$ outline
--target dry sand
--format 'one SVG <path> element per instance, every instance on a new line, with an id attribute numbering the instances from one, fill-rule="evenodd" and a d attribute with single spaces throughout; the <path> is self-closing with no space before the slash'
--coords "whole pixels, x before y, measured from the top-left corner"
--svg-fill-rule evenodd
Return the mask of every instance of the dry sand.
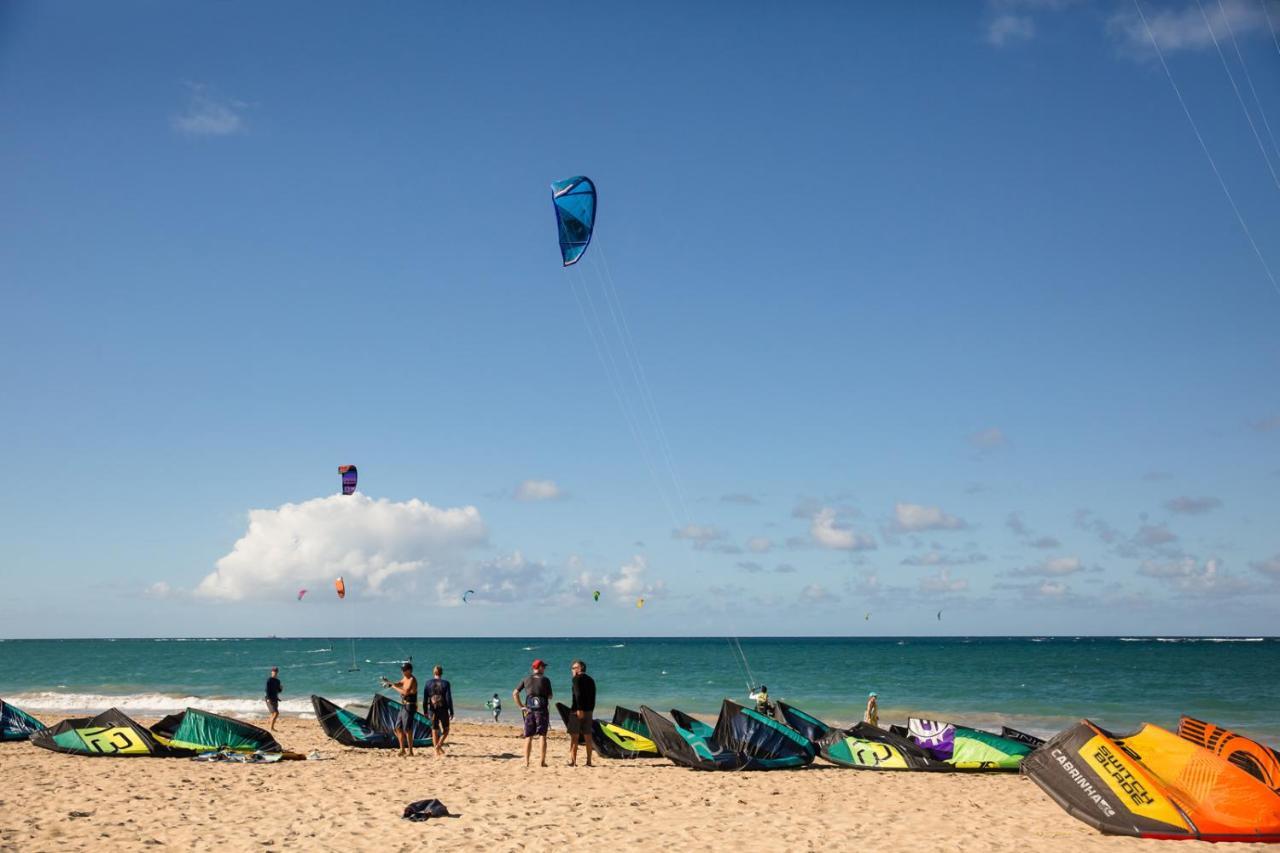
<path id="1" fill-rule="evenodd" d="M 425 844 L 443 844 L 454 850 L 595 849 L 919 850 L 1120 851 L 1159 848 L 1164 842 L 1105 837 L 1067 815 L 1032 783 L 1016 774 L 946 775 L 856 771 L 818 762 L 803 771 L 720 773 L 690 771 L 659 760 L 599 761 L 598 767 L 566 768 L 568 738 L 560 732 L 549 741 L 547 767 L 524 767 L 523 743 L 514 727 L 457 723 L 446 759 L 435 759 L 430 749 L 404 760 L 387 751 L 347 749 L 326 738 L 314 720 L 281 719 L 277 735 L 284 747 L 301 752 L 320 751 L 334 760 L 255 765 L 198 763 L 186 759 L 90 758 L 54 753 L 23 743 L 0 744 L 0 850 L 418 850 Z M 440 798 L 459 817 L 413 823 L 400 819 L 407 802 L 430 797 Z M 1176 853 L 1201 848 L 1199 842 L 1180 842 Z"/>

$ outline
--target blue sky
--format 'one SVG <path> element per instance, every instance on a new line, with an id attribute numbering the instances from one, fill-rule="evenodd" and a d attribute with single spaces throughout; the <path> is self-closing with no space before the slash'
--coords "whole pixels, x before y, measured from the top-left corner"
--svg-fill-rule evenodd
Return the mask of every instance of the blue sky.
<path id="1" fill-rule="evenodd" d="M 0 341 L 6 594 L 0 606 L 3 636 L 463 634 L 1269 633 L 1280 611 L 1280 287 L 1280 145 L 1280 6 L 1273 2 L 1133 3 L 997 0 L 906 9 L 845 4 L 591 4 L 570 12 L 532 5 L 6 4 L 0 11 L 0 263 L 8 333 Z M 548 183 L 589 174 L 601 191 L 597 239 L 577 269 L 560 268 Z M 1135 11 L 1143 11 L 1209 155 L 1201 147 Z M 335 497 L 342 463 L 360 465 L 361 496 Z M 353 591 L 339 604 L 328 587 L 340 573 Z"/>

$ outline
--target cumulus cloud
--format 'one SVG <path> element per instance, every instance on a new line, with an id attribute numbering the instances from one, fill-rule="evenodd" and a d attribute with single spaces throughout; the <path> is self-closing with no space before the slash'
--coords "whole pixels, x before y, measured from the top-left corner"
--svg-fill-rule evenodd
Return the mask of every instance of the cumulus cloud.
<path id="1" fill-rule="evenodd" d="M 757 505 L 761 502 L 757 498 L 750 494 L 744 493 L 732 493 L 720 496 L 720 502 L 725 503 L 738 505 L 751 506 Z"/>
<path id="2" fill-rule="evenodd" d="M 225 136 L 243 133 L 247 128 L 244 113 L 249 105 L 244 102 L 219 96 L 204 84 L 188 84 L 188 103 L 183 111 L 170 120 L 174 131 L 191 136 Z"/>
<path id="3" fill-rule="evenodd" d="M 376 500 L 359 493 L 350 496 L 334 495 L 271 509 L 250 510 L 248 530 L 195 589 L 196 596 L 230 601 L 257 598 L 278 598 L 304 587 L 325 588 L 338 576 L 346 578 L 350 596 L 377 595 L 394 579 L 410 580 L 428 568 L 453 565 L 464 550 L 484 542 L 488 533 L 476 507 L 438 508 L 417 499 L 400 502 Z"/>
<path id="4" fill-rule="evenodd" d="M 700 550 L 705 548 L 712 543 L 723 538 L 723 532 L 714 526 L 689 523 L 682 527 L 672 531 L 672 539 L 685 540 L 692 542 L 694 548 Z"/>
<path id="5" fill-rule="evenodd" d="M 642 597 L 654 597 L 662 594 L 667 590 L 664 580 L 651 581 L 647 579 L 648 563 L 644 556 L 637 554 L 616 571 L 593 577 L 590 573 L 582 573 L 577 580 L 578 588 L 583 591 L 598 589 L 607 594 L 610 600 L 630 605 L 634 604 L 634 599 Z"/>
<path id="6" fill-rule="evenodd" d="M 1224 571 L 1219 560 L 1211 559 L 1202 562 L 1192 557 L 1185 557 L 1176 560 L 1166 561 L 1144 560 L 1137 571 L 1141 575 L 1160 580 L 1183 592 L 1200 595 L 1212 594 L 1227 595 L 1245 593 L 1251 588 L 1247 582 Z"/>
<path id="7" fill-rule="evenodd" d="M 1011 576 L 1030 576 L 1059 577 L 1074 574 L 1085 570 L 1081 560 L 1075 556 L 1064 556 L 1047 559 L 1032 565 L 1009 571 L 1007 574 Z"/>
<path id="8" fill-rule="evenodd" d="M 1066 584 L 1058 581 L 1045 580 L 1034 588 L 1035 592 L 1039 597 L 1050 598 L 1063 598 L 1068 592 L 1070 587 Z"/>
<path id="9" fill-rule="evenodd" d="M 562 499 L 567 494 L 552 480 L 539 480 L 529 479 L 521 482 L 514 491 L 514 497 L 517 501 L 528 502 L 546 501 Z"/>
<path id="10" fill-rule="evenodd" d="M 1173 513 L 1196 515 L 1206 513 L 1221 506 L 1222 502 L 1216 497 L 1199 497 L 1179 496 L 1165 502 L 1164 507 Z"/>
<path id="11" fill-rule="evenodd" d="M 800 598 L 804 603 L 811 604 L 833 603 L 839 601 L 839 596 L 831 592 L 819 584 L 809 584 L 800 592 Z"/>
<path id="12" fill-rule="evenodd" d="M 144 591 L 144 596 L 148 598 L 161 600 L 170 598 L 174 595 L 174 591 L 170 585 L 164 581 L 159 581 L 148 586 Z"/>
<path id="13" fill-rule="evenodd" d="M 921 592 L 932 595 L 957 593 L 966 590 L 969 585 L 967 580 L 952 577 L 949 568 L 942 568 L 938 574 L 921 579 L 919 583 L 919 588 Z"/>
<path id="14" fill-rule="evenodd" d="M 871 536 L 857 532 L 838 520 L 836 509 L 829 507 L 823 507 L 812 517 L 810 528 L 810 535 L 817 544 L 827 549 L 853 551 L 874 549 L 877 545 Z"/>
<path id="15" fill-rule="evenodd" d="M 898 502 L 895 506 L 893 528 L 899 532 L 917 532 L 931 530 L 950 530 L 963 529 L 968 526 L 964 520 L 946 513 L 941 508 Z"/>
<path id="16" fill-rule="evenodd" d="M 919 554 L 910 555 L 901 561 L 902 565 L 921 567 L 949 566 L 965 565 L 984 561 L 988 558 L 982 553 L 974 552 L 967 554 L 950 554 L 934 550 Z"/>
<path id="17" fill-rule="evenodd" d="M 1141 525 L 1135 535 L 1134 540 L 1137 545 L 1148 547 L 1157 547 L 1177 541 L 1178 537 L 1163 525 Z"/>
<path id="18" fill-rule="evenodd" d="M 766 553 L 773 549 L 773 542 L 769 537 L 757 536 L 748 539 L 746 544 L 748 549 L 753 553 Z"/>
<path id="19" fill-rule="evenodd" d="M 519 550 L 491 560 L 469 563 L 436 573 L 434 587 L 437 603 L 448 606 L 462 606 L 462 594 L 468 590 L 475 590 L 467 606 L 479 606 L 525 602 L 541 602 L 552 599 L 562 592 L 563 582 L 561 576 L 547 567 L 544 563 L 527 559 Z"/>
<path id="20" fill-rule="evenodd" d="M 1137 10 L 1123 7 L 1108 22 L 1108 31 L 1125 49 L 1137 55 L 1145 56 L 1152 53 L 1152 38 L 1165 54 L 1181 51 L 1195 51 L 1213 48 L 1215 34 L 1219 40 L 1233 34 L 1237 37 L 1270 32 L 1270 26 L 1261 4 L 1241 0 L 1221 0 L 1221 3 L 1204 3 L 1203 10 L 1195 3 L 1186 3 L 1176 7 L 1149 7 L 1145 10 L 1146 26 Z"/>
<path id="21" fill-rule="evenodd" d="M 1280 553 L 1268 559 L 1250 563 L 1251 568 L 1265 576 L 1275 580 L 1280 581 Z"/>

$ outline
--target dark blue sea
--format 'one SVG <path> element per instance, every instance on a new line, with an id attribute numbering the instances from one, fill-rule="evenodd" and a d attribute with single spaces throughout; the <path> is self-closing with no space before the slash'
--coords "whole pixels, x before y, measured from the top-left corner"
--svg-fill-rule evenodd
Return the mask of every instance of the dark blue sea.
<path id="1" fill-rule="evenodd" d="M 117 706 L 141 717 L 193 705 L 229 714 L 257 714 L 268 668 L 278 664 L 285 689 L 283 711 L 307 715 L 313 692 L 343 703 L 367 703 L 378 687 L 378 675 L 398 676 L 398 662 L 411 657 L 422 676 L 435 663 L 443 665 L 461 715 L 481 717 L 485 700 L 496 692 L 506 700 L 535 657 L 545 659 L 558 694 L 567 695 L 571 659 L 584 658 L 598 684 L 602 708 L 618 704 L 713 715 L 724 696 L 744 701 L 749 687 L 767 684 L 770 694 L 837 724 L 859 720 L 869 690 L 878 692 L 883 724 L 918 715 L 981 726 L 1008 725 L 1041 734 L 1051 733 L 1084 716 L 1120 732 L 1146 720 L 1171 728 L 1183 712 L 1280 744 L 1280 638 L 1222 637 L 884 638 L 592 638 L 470 639 L 392 638 L 223 638 L 0 641 L 0 697 L 30 711 L 50 713 Z"/>

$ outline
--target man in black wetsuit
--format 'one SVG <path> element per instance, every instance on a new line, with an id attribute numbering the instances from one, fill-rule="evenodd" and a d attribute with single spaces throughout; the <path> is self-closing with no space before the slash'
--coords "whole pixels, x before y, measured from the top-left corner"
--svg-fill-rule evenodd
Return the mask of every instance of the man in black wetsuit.
<path id="1" fill-rule="evenodd" d="M 574 660 L 571 667 L 572 677 L 572 701 L 571 712 L 576 721 L 578 734 L 571 733 L 571 744 L 568 766 L 576 766 L 578 745 L 581 738 L 586 748 L 585 766 L 592 766 L 593 741 L 592 736 L 592 719 L 596 702 L 596 686 L 593 678 L 586 673 L 586 663 L 581 660 Z"/>
<path id="2" fill-rule="evenodd" d="M 278 667 L 271 667 L 270 675 L 266 682 L 265 691 L 265 700 L 269 715 L 269 727 L 271 731 L 275 731 L 275 726 L 279 713 L 279 698 L 282 692 L 282 686 L 278 676 Z"/>
<path id="3" fill-rule="evenodd" d="M 546 768 L 546 739 L 549 726 L 549 707 L 553 694 L 550 680 L 545 675 L 545 662 L 538 659 L 533 661 L 531 674 L 524 677 L 512 693 L 513 699 L 521 709 L 524 719 L 523 735 L 526 740 L 525 752 L 526 768 L 530 763 L 532 737 L 541 737 L 540 765 Z M 527 695 L 524 699 L 521 695 L 522 691 Z"/>
<path id="4" fill-rule="evenodd" d="M 450 683 L 442 677 L 442 666 L 436 665 L 433 670 L 433 678 L 424 685 L 423 695 L 424 699 L 424 709 L 431 720 L 435 753 L 437 757 L 443 756 L 443 746 L 449 734 L 450 723 L 454 715 L 454 710 Z"/>

